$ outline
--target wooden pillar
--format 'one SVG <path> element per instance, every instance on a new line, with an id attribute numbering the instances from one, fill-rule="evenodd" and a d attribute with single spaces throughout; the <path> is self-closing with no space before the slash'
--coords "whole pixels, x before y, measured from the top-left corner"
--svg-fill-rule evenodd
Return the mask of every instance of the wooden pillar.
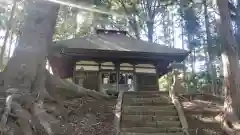
<path id="1" fill-rule="evenodd" d="M 76 64 L 74 64 L 73 70 L 73 74 L 72 79 L 73 83 L 77 84 L 76 83 Z"/>
<path id="2" fill-rule="evenodd" d="M 133 66 L 133 83 L 134 91 L 137 91 L 137 82 L 136 69 L 136 64 L 132 64 Z"/>
<path id="3" fill-rule="evenodd" d="M 118 62 L 114 62 L 116 71 L 116 88 L 119 93 L 119 84 L 120 70 L 120 63 Z"/>
<path id="4" fill-rule="evenodd" d="M 72 81 L 75 83 L 75 74 L 76 66 L 74 66 L 73 69 Z"/>
<path id="5" fill-rule="evenodd" d="M 159 90 L 159 75 L 160 73 L 159 68 L 160 70 L 158 63 L 154 64 L 155 66 L 156 71 L 156 75 L 157 87 L 158 92 Z"/>
<path id="6" fill-rule="evenodd" d="M 98 70 L 99 68 L 98 73 L 98 85 L 99 83 L 98 87 L 98 91 L 101 92 L 102 92 L 102 82 L 101 69 L 101 63 L 100 62 L 96 62 L 98 63 Z"/>
<path id="7" fill-rule="evenodd" d="M 159 92 L 160 87 L 159 89 L 159 76 L 160 72 L 159 74 L 159 69 L 160 68 L 156 67 L 156 73 L 157 85 L 157 89 Z"/>

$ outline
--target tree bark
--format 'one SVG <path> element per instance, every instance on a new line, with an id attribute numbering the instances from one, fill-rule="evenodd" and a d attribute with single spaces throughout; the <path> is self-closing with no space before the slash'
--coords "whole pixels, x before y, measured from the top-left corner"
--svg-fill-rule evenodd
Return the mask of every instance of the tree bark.
<path id="1" fill-rule="evenodd" d="M 0 123 L 0 132 L 12 132 L 14 127 L 22 128 L 20 132 L 26 135 L 36 134 L 33 128 L 41 126 L 49 135 L 53 135 L 54 133 L 52 125 L 60 122 L 56 118 L 48 114 L 44 108 L 44 102 L 46 98 L 56 101 L 60 106 L 61 112 L 66 120 L 67 115 L 65 113 L 63 103 L 56 93 L 56 89 L 60 87 L 74 91 L 79 95 L 91 96 L 95 98 L 107 97 L 96 92 L 81 88 L 70 83 L 64 82 L 60 79 L 54 77 L 47 73 L 46 68 L 46 61 L 48 53 L 49 45 L 51 45 L 58 12 L 60 6 L 47 0 L 26 0 L 25 11 L 25 17 L 19 40 L 19 43 L 12 57 L 9 61 L 0 78 L 1 80 L 2 91 L 5 91 L 7 97 L 3 97 L 2 93 L 0 93 L 0 99 L 5 98 L 6 100 L 6 107 L 3 112 L 4 112 Z M 12 124 L 7 118 L 13 115 L 15 119 L 17 119 L 13 127 L 9 125 Z M 11 131 L 8 131 L 9 127 Z"/>
<path id="2" fill-rule="evenodd" d="M 154 25 L 154 21 L 152 20 L 147 20 L 147 24 L 148 34 L 148 42 L 153 42 L 153 31 L 154 27 L 153 29 Z"/>
<path id="3" fill-rule="evenodd" d="M 205 24 L 207 39 L 207 52 L 209 60 L 208 58 L 207 61 L 207 71 L 210 76 L 211 82 L 211 90 L 213 94 L 216 94 L 217 93 L 216 88 L 216 73 L 215 66 L 214 68 L 212 61 L 213 63 L 214 57 L 213 59 L 213 55 L 211 51 L 212 47 L 211 49 L 212 43 L 212 38 L 209 27 L 210 29 L 209 19 L 207 7 L 207 1 L 205 0 L 203 0 L 204 10 Z"/>
<path id="4" fill-rule="evenodd" d="M 14 34 L 13 31 L 11 31 L 9 44 L 8 55 L 7 54 L 9 60 L 11 56 L 11 54 L 12 47 L 14 35 L 12 34 Z"/>
<path id="5" fill-rule="evenodd" d="M 134 34 L 136 38 L 136 39 L 140 39 L 140 34 L 138 26 L 138 23 L 135 15 L 133 18 L 130 18 L 129 23 L 132 28 L 134 32 Z"/>
<path id="6" fill-rule="evenodd" d="M 236 38 L 238 45 L 238 52 L 240 52 L 240 46 L 239 48 L 240 42 L 240 0 L 237 0 L 237 4 L 236 11 L 237 9 L 236 14 L 237 17 L 236 18 L 235 24 L 236 22 L 236 30 L 237 28 L 236 33 Z"/>
<path id="7" fill-rule="evenodd" d="M 224 105 L 225 111 L 225 113 L 234 114 L 238 117 L 238 120 L 240 117 L 240 104 L 239 100 L 240 96 L 240 85 L 238 80 L 239 78 L 238 67 L 239 64 L 238 59 L 237 44 L 236 40 L 233 35 L 230 19 L 230 17 L 228 5 L 228 1 L 222 0 L 217 0 L 217 4 L 219 9 L 221 24 L 221 33 L 220 33 L 222 40 L 222 45 L 223 51 L 221 56 L 222 56 L 223 67 L 224 81 L 225 101 Z"/>
<path id="8" fill-rule="evenodd" d="M 21 132 L 26 135 L 30 135 L 35 134 L 34 130 L 32 131 L 33 127 L 39 127 L 39 125 L 50 135 L 54 135 L 52 124 L 55 124 L 59 122 L 56 118 L 48 114 L 44 108 L 44 102 L 46 98 L 56 101 L 58 103 L 60 111 L 65 120 L 68 118 L 63 103 L 55 90 L 62 86 L 66 90 L 71 90 L 76 92 L 80 96 L 90 96 L 97 98 L 108 97 L 96 92 L 78 87 L 78 86 L 67 82 L 63 82 L 62 80 L 50 75 L 46 70 L 46 61 L 48 54 L 49 45 L 51 45 L 58 12 L 60 6 L 47 0 L 26 0 L 25 11 L 25 18 L 18 44 L 12 57 L 9 61 L 0 78 L 1 80 L 1 88 L 7 93 L 5 98 L 1 92 L 0 94 L 0 99 L 6 98 L 6 107 L 3 112 L 3 116 L 0 123 L 0 132 L 8 132 L 9 127 L 11 122 L 8 121 L 8 117 L 13 115 L 17 122 L 12 126 L 21 128 Z M 11 126 L 9 132 L 14 130 Z"/>
<path id="9" fill-rule="evenodd" d="M 190 49 L 192 53 L 190 55 L 191 64 L 192 72 L 193 76 L 195 73 L 195 50 L 194 45 L 193 47 L 191 43 L 193 39 L 192 35 L 188 34 L 187 35 L 187 40 L 189 48 Z"/>
<path id="10" fill-rule="evenodd" d="M 181 40 L 182 44 L 182 49 L 185 49 L 184 44 L 184 21 L 182 17 L 181 22 L 181 33 L 182 31 L 181 35 L 181 39 L 182 41 Z M 186 80 L 186 65 L 185 67 L 186 63 L 186 60 L 184 60 L 183 63 L 184 66 L 183 71 L 183 79 L 185 83 Z M 188 87 L 186 87 L 186 88 L 188 92 Z M 185 88 L 185 85 L 184 86 Z"/>
<path id="11" fill-rule="evenodd" d="M 8 38 L 10 33 L 10 30 L 12 26 L 12 23 L 16 7 L 17 1 L 18 0 L 14 0 L 13 2 L 13 6 L 12 7 L 10 17 L 7 23 L 7 27 L 4 38 L 3 45 L 1 49 L 0 58 L 0 63 L 1 65 L 0 65 L 3 69 L 2 65 L 3 66 L 4 54 L 7 43 Z"/>
<path id="12" fill-rule="evenodd" d="M 195 73 L 195 69 L 196 55 L 196 51 L 194 47 L 193 51 L 192 62 L 192 69 L 193 67 L 192 71 L 194 75 Z"/>
<path id="13" fill-rule="evenodd" d="M 32 83 L 36 80 L 37 74 L 40 70 L 45 70 L 45 61 L 46 61 L 48 45 L 52 44 L 52 38 L 54 31 L 59 5 L 51 3 L 47 1 L 43 0 L 28 0 L 25 6 L 27 16 L 25 16 L 24 24 L 21 31 L 22 33 L 19 39 L 19 44 L 16 49 L 13 55 L 4 71 L 5 76 L 4 81 L 4 89 L 13 88 L 17 88 L 32 89 Z M 23 80 L 19 80 L 19 77 L 23 77 Z"/>
<path id="14" fill-rule="evenodd" d="M 8 97 L 12 97 L 12 102 L 11 106 L 13 110 L 16 110 L 16 114 L 19 119 L 18 123 L 25 134 L 31 135 L 32 133 L 28 125 L 31 125 L 30 121 L 26 119 L 21 118 L 22 114 L 17 111 L 22 110 L 21 112 L 27 112 L 37 118 L 48 133 L 52 134 L 51 128 L 46 126 L 50 119 L 46 119 L 47 116 L 41 104 L 43 103 L 44 98 L 43 94 L 45 90 L 46 72 L 45 70 L 48 45 L 51 45 L 59 7 L 59 5 L 45 0 L 27 0 L 25 7 L 25 17 L 24 24 L 21 31 L 22 33 L 19 39 L 19 44 L 16 49 L 12 57 L 9 61 L 3 73 L 3 88 L 7 93 Z M 0 123 L 4 126 L 1 126 L 1 131 L 3 131 L 6 127 L 4 123 Z M 43 112 L 39 112 L 40 109 Z"/>

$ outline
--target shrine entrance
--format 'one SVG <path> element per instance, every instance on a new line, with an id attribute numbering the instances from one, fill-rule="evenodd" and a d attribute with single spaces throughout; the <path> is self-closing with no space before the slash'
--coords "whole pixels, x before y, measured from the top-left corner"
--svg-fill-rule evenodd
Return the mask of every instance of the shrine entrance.
<path id="1" fill-rule="evenodd" d="M 100 74 L 100 91 L 104 93 L 109 93 L 107 92 L 113 93 L 111 92 L 117 91 L 117 75 L 116 71 L 101 71 Z"/>
<path id="2" fill-rule="evenodd" d="M 104 62 L 106 63 L 101 63 L 100 66 L 101 70 L 100 71 L 100 91 L 104 93 L 112 92 L 117 91 L 115 92 L 122 91 L 134 91 L 135 88 L 133 83 L 137 81 L 134 78 L 133 65 L 132 65 L 128 63 L 116 64 L 111 63 L 113 62 Z"/>
<path id="3" fill-rule="evenodd" d="M 75 83 L 89 89 L 91 89 L 102 92 L 106 94 L 111 93 L 115 93 L 121 91 L 134 91 L 139 90 L 137 91 L 148 90 L 158 90 L 158 86 L 156 68 L 153 64 L 137 64 L 123 63 L 119 64 L 111 62 L 104 62 L 100 63 L 92 61 L 80 61 L 75 64 L 77 65 L 76 66 L 74 72 Z"/>

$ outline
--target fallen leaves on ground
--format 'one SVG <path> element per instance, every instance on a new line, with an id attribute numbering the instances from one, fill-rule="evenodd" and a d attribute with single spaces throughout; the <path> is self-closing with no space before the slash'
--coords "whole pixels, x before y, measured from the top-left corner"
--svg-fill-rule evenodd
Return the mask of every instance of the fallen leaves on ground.
<path id="1" fill-rule="evenodd" d="M 113 123 L 114 117 L 114 111 L 115 103 L 116 103 L 114 99 L 110 101 L 101 101 L 88 97 L 84 97 L 80 98 L 70 99 L 65 101 L 65 105 L 67 108 L 69 115 L 68 123 L 72 126 L 73 131 L 72 135 L 112 135 L 114 132 L 114 127 Z"/>
<path id="2" fill-rule="evenodd" d="M 206 95 L 208 96 L 202 95 L 200 96 L 198 96 L 194 97 L 194 99 L 190 101 L 188 100 L 181 100 L 184 110 L 186 118 L 188 122 L 189 127 L 189 131 L 190 135 L 225 135 L 227 134 L 223 132 L 221 128 L 221 124 L 216 121 L 215 118 L 222 110 L 222 102 L 218 99 L 213 99 L 217 97 Z"/>

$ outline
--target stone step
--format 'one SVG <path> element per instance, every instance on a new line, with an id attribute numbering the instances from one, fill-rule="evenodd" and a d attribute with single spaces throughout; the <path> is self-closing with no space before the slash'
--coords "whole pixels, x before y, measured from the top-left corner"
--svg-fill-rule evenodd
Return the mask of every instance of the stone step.
<path id="1" fill-rule="evenodd" d="M 167 99 L 170 97 L 167 95 L 162 95 L 159 93 L 153 93 L 151 94 L 144 94 L 146 95 L 142 94 L 141 95 L 137 94 L 124 94 L 123 98 L 125 99 L 128 98 L 152 98 L 156 97 L 157 98 L 162 98 Z"/>
<path id="2" fill-rule="evenodd" d="M 161 111 L 172 112 L 176 112 L 176 110 L 174 106 L 175 105 L 168 105 L 166 106 L 123 106 L 122 111 L 123 112 L 125 113 L 130 112 L 154 112 Z"/>
<path id="3" fill-rule="evenodd" d="M 168 92 L 152 91 L 127 91 L 123 93 L 126 94 L 135 94 L 133 95 L 137 94 L 140 95 L 145 94 L 143 95 L 147 94 L 151 94 L 156 93 L 154 94 L 158 93 L 156 94 L 162 93 L 167 94 Z"/>
<path id="4" fill-rule="evenodd" d="M 122 97 L 127 98 L 134 97 L 143 98 L 147 98 L 158 97 L 162 96 L 160 97 L 168 97 L 168 93 L 158 92 L 124 92 L 124 96 Z"/>
<path id="5" fill-rule="evenodd" d="M 150 102 L 144 103 L 136 103 L 126 102 L 128 103 L 124 102 L 123 105 L 134 106 L 163 106 L 170 105 L 172 104 L 168 102 L 154 103 L 148 103 Z"/>
<path id="6" fill-rule="evenodd" d="M 122 115 L 121 120 L 123 121 L 127 120 L 136 121 L 142 121 L 140 120 L 147 121 L 178 121 L 179 119 L 179 117 L 177 116 L 161 116 L 145 115 Z"/>
<path id="7" fill-rule="evenodd" d="M 138 120 L 138 122 L 130 121 L 122 121 L 121 124 L 121 128 L 137 127 L 143 127 L 162 128 L 175 127 L 179 127 L 180 129 L 181 125 L 181 122 L 179 121 L 143 121 L 139 122 Z"/>
<path id="8" fill-rule="evenodd" d="M 173 132 L 181 132 L 182 130 L 183 129 L 179 127 L 175 127 L 161 128 L 145 127 L 132 127 L 130 128 L 123 128 L 122 127 L 121 132 L 128 132 L 143 133 L 155 133 L 168 132 L 166 133 Z"/>
<path id="9" fill-rule="evenodd" d="M 158 110 L 153 112 L 143 111 L 140 112 L 136 111 L 132 111 L 122 112 L 122 115 L 145 115 L 160 116 L 178 116 L 178 113 L 175 111 L 170 111 Z"/>
<path id="10" fill-rule="evenodd" d="M 168 133 L 142 133 L 128 132 L 121 132 L 120 135 L 184 135 L 184 132 Z"/>
<path id="11" fill-rule="evenodd" d="M 165 105 L 172 104 L 170 99 L 165 99 L 157 97 L 158 98 L 154 97 L 156 98 L 126 98 L 123 100 L 123 104 L 126 105 L 140 105 L 138 106 L 145 105 Z"/>
<path id="12" fill-rule="evenodd" d="M 152 86 L 141 86 L 138 88 L 138 92 L 159 92 L 158 88 L 159 87 L 154 85 Z"/>
<path id="13" fill-rule="evenodd" d="M 127 91 L 125 92 L 124 93 L 124 94 L 131 95 L 146 95 L 151 94 L 149 95 L 153 94 L 157 94 L 166 95 L 170 94 L 167 92 L 153 91 Z"/>

